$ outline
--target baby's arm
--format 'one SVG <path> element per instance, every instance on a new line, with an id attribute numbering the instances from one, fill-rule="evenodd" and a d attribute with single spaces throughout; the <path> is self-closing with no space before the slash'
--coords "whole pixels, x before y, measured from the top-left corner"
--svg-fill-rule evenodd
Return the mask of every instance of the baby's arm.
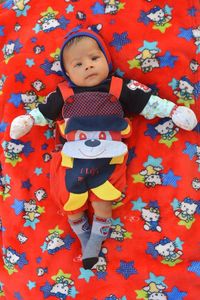
<path id="1" fill-rule="evenodd" d="M 130 113 L 139 114 L 143 115 L 146 119 L 152 119 L 156 117 L 165 118 L 163 117 L 168 117 L 172 118 L 173 122 L 179 127 L 186 130 L 192 130 L 197 124 L 197 120 L 194 112 L 190 109 L 184 106 L 178 106 L 174 103 L 165 99 L 161 99 L 160 97 L 153 95 L 151 89 L 144 85 L 134 80 L 123 79 L 123 85 L 121 94 L 119 99 L 121 103 L 124 110 Z"/>
<path id="2" fill-rule="evenodd" d="M 49 120 L 56 120 L 62 108 L 63 104 L 63 100 L 61 95 L 59 91 L 57 90 L 52 93 L 49 94 L 46 99 L 46 103 L 44 104 L 39 104 L 38 108 L 36 108 L 29 112 L 28 114 L 19 116 L 14 119 L 11 124 L 10 133 L 10 137 L 14 139 L 17 139 L 23 136 L 29 132 L 34 125 L 43 126 L 47 125 L 49 122 Z"/>
<path id="3" fill-rule="evenodd" d="M 160 97 L 152 95 L 144 108 L 140 114 L 144 116 L 147 119 L 152 119 L 156 117 L 164 118 L 165 117 L 170 117 L 177 126 L 185 130 L 191 131 L 197 124 L 197 120 L 195 115 L 193 111 L 190 109 L 184 106 L 178 106 L 174 103 L 170 101 L 165 99 L 161 99 Z"/>

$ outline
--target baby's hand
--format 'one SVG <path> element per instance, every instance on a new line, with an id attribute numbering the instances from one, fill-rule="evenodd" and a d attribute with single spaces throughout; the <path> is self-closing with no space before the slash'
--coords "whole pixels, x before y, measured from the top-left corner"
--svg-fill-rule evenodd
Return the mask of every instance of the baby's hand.
<path id="1" fill-rule="evenodd" d="M 10 137 L 13 139 L 18 139 L 28 133 L 31 129 L 34 124 L 34 120 L 32 116 L 28 115 L 22 115 L 17 117 L 12 121 L 10 131 Z"/>
<path id="2" fill-rule="evenodd" d="M 179 127 L 185 130 L 189 131 L 193 130 L 196 126 L 197 124 L 197 119 L 195 113 L 190 109 L 184 106 L 175 106 L 172 111 L 171 116 L 172 119 L 175 124 Z"/>

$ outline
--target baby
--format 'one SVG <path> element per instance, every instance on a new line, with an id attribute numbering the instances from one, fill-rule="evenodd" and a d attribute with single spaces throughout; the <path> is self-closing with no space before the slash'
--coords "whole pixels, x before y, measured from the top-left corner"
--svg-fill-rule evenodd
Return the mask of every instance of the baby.
<path id="1" fill-rule="evenodd" d="M 34 124 L 42 126 L 48 124 L 48 120 L 59 120 L 60 131 L 64 140 L 61 151 L 54 153 L 51 165 L 51 187 L 55 198 L 63 205 L 63 209 L 67 213 L 70 226 L 81 242 L 83 267 L 90 270 L 97 262 L 103 241 L 108 237 L 111 225 L 112 209 L 112 202 L 119 200 L 126 185 L 126 173 L 127 147 L 121 140 L 131 134 L 131 124 L 124 116 L 124 111 L 134 114 L 139 114 L 148 119 L 156 117 L 170 117 L 176 125 L 186 130 L 191 130 L 196 126 L 197 122 L 195 115 L 189 108 L 178 106 L 171 102 L 153 95 L 150 88 L 134 80 L 122 79 L 112 75 L 112 64 L 109 52 L 101 36 L 90 30 L 74 30 L 68 34 L 62 47 L 60 57 L 63 74 L 66 80 L 58 85 L 57 89 L 48 95 L 45 104 L 39 104 L 38 108 L 32 110 L 29 114 L 15 118 L 11 124 L 10 137 L 17 139 L 29 132 Z M 87 215 L 88 199 L 90 200 L 94 211 L 92 226 L 90 226 Z"/>

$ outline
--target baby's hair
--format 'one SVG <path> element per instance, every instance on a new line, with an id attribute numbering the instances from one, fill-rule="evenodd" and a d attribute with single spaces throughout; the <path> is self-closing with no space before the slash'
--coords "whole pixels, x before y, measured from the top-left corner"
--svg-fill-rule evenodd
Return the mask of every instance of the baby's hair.
<path id="1" fill-rule="evenodd" d="M 67 49 L 71 46 L 78 43 L 80 40 L 87 39 L 91 37 L 85 36 L 78 36 L 76 37 L 75 37 L 68 41 L 65 46 L 65 49 Z"/>

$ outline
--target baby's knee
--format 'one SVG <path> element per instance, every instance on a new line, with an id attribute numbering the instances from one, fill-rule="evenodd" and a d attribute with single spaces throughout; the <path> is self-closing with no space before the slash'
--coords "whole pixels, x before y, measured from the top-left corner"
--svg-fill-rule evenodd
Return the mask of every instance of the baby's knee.
<path id="1" fill-rule="evenodd" d="M 94 211 L 96 215 L 103 216 L 105 215 L 107 218 L 107 216 L 111 216 L 112 212 L 112 201 L 93 201 L 92 204 Z"/>

